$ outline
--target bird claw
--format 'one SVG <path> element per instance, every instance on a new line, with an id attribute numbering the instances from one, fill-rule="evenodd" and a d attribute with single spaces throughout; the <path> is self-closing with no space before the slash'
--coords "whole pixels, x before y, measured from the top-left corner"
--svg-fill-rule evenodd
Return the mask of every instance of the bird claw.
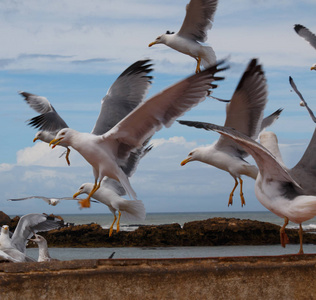
<path id="1" fill-rule="evenodd" d="M 84 199 L 79 201 L 80 207 L 81 208 L 89 208 L 90 206 L 90 199 L 88 198 Z"/>

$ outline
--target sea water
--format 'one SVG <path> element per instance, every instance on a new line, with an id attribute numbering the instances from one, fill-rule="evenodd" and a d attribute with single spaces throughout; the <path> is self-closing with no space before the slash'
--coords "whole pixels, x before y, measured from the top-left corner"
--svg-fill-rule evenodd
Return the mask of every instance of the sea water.
<path id="1" fill-rule="evenodd" d="M 241 246 L 215 246 L 201 247 L 197 246 L 193 247 L 132 247 L 90 248 L 49 248 L 50 256 L 61 260 L 84 259 L 105 259 L 114 253 L 113 258 L 177 258 L 200 257 L 248 256 L 264 256 L 294 254 L 298 252 L 299 248 L 299 244 L 290 244 L 283 248 L 279 245 Z M 282 225 L 284 220 L 269 212 L 198 212 L 196 213 L 148 213 L 144 222 L 129 224 L 122 220 L 120 230 L 131 231 L 136 229 L 141 225 L 157 225 L 177 223 L 182 226 L 187 222 L 201 220 L 218 217 L 246 219 L 268 222 L 278 225 Z M 61 215 L 66 223 L 72 223 L 76 225 L 96 223 L 101 225 L 104 228 L 109 228 L 114 219 L 112 214 L 67 214 Z M 304 230 L 316 229 L 316 217 L 304 223 L 303 226 Z M 316 253 L 316 245 L 304 244 L 304 253 Z M 38 248 L 31 248 L 27 250 L 27 255 L 37 259 L 38 255 Z M 298 228 L 298 224 L 290 223 L 286 228 Z"/>

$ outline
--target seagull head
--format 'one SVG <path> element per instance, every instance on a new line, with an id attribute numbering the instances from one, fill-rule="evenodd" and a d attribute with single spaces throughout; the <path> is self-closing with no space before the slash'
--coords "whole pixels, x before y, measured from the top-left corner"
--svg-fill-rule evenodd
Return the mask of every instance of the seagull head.
<path id="1" fill-rule="evenodd" d="M 34 140 L 33 138 L 33 142 L 36 142 L 37 140 L 41 140 L 42 136 L 42 131 L 38 131 L 36 134 Z"/>
<path id="2" fill-rule="evenodd" d="M 82 184 L 78 190 L 73 196 L 73 198 L 75 198 L 80 195 L 85 193 L 88 194 L 90 193 L 93 187 L 93 186 L 92 182 L 91 184 L 87 183 L 83 183 L 85 184 Z"/>
<path id="3" fill-rule="evenodd" d="M 72 130 L 69 128 L 62 128 L 57 134 L 53 140 L 51 140 L 49 144 L 50 146 L 53 145 L 52 148 L 53 148 L 62 142 L 64 143 L 62 144 L 66 144 L 70 141 L 72 134 Z"/>
<path id="4" fill-rule="evenodd" d="M 147 46 L 150 47 L 156 44 L 166 44 L 167 36 L 169 34 L 161 34 L 163 35 L 158 36 L 155 41 L 154 41 Z M 170 32 L 169 35 L 171 34 Z"/>
<path id="5" fill-rule="evenodd" d="M 192 161 L 196 160 L 196 157 L 197 149 L 195 149 L 191 151 L 188 155 L 186 159 L 185 159 L 181 162 L 181 166 L 183 166 L 189 162 Z"/>
<path id="6" fill-rule="evenodd" d="M 1 228 L 1 234 L 9 234 L 9 226 L 7 225 L 3 225 Z"/>
<path id="7" fill-rule="evenodd" d="M 38 244 L 47 242 L 46 241 L 46 239 L 40 235 L 39 235 L 35 233 L 34 236 L 36 237 L 28 240 L 36 243 Z"/>

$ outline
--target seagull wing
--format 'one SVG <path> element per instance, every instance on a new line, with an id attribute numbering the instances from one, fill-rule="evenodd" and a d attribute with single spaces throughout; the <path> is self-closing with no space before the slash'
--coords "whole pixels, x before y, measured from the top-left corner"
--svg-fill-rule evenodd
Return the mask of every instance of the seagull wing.
<path id="1" fill-rule="evenodd" d="M 214 15 L 217 7 L 218 1 L 216 0 L 191 0 L 189 4 L 187 4 L 186 9 L 186 15 L 182 25 L 178 33 L 178 35 L 182 36 L 186 38 L 201 42 L 206 42 L 207 38 L 207 30 L 211 29 L 213 20 L 214 20 Z"/>
<path id="2" fill-rule="evenodd" d="M 294 29 L 297 33 L 300 36 L 310 43 L 312 47 L 314 47 L 316 50 L 316 35 L 313 33 L 307 28 L 302 25 L 298 24 L 296 24 L 295 26 L 294 24 Z"/>
<path id="3" fill-rule="evenodd" d="M 122 196 L 126 195 L 126 191 L 125 190 L 119 182 L 111 178 L 107 177 L 106 177 L 102 180 L 101 187 L 109 189 L 113 191 L 120 196 Z"/>
<path id="4" fill-rule="evenodd" d="M 316 118 L 313 112 L 309 107 L 299 90 L 297 88 L 295 83 L 294 82 L 293 78 L 290 75 L 289 80 L 290 84 L 293 89 L 299 97 L 304 104 L 304 105 L 308 111 L 310 115 L 310 116 L 315 123 L 316 123 Z"/>
<path id="5" fill-rule="evenodd" d="M 233 128 L 254 139 L 258 137 L 259 132 L 261 128 L 261 124 L 263 117 L 264 108 L 268 100 L 267 95 L 268 95 L 266 79 L 264 73 L 260 64 L 258 64 L 257 59 L 252 59 L 248 65 L 236 89 L 230 102 L 226 106 L 226 120 L 224 126 Z M 216 144 L 217 149 L 223 149 L 225 148 L 235 152 L 238 156 L 245 157 L 249 154 L 245 151 L 241 146 L 237 144 L 233 140 L 222 135 Z"/>
<path id="6" fill-rule="evenodd" d="M 224 79 L 223 77 L 216 77 L 215 74 L 226 69 L 225 67 L 219 68 L 220 63 L 205 70 L 197 74 L 191 76 L 177 83 L 151 98 L 139 106 L 107 133 L 102 136 L 102 140 L 110 142 L 112 146 L 112 150 L 117 158 L 121 159 L 129 155 L 131 150 L 136 149 L 143 146 L 143 143 L 157 131 L 159 131 L 163 126 L 170 127 L 175 120 L 177 118 L 205 99 L 209 89 L 217 87 L 213 82 Z"/>
<path id="7" fill-rule="evenodd" d="M 56 132 L 63 128 L 69 127 L 66 123 L 59 115 L 49 101 L 44 97 L 29 93 L 25 92 L 18 92 L 23 96 L 25 101 L 37 112 L 41 114 L 31 119 L 30 118 L 28 125 L 33 127 L 52 132 Z"/>
<path id="8" fill-rule="evenodd" d="M 17 198 L 12 198 L 7 200 L 10 201 L 19 201 L 33 199 L 41 199 L 48 203 L 50 203 L 50 199 L 46 197 L 42 196 L 29 196 L 31 197 Z"/>
<path id="9" fill-rule="evenodd" d="M 316 184 L 315 186 L 316 170 L 316 128 L 310 142 L 303 155 L 299 162 L 290 170 L 291 175 L 299 182 L 302 187 L 305 194 L 316 195 Z"/>
<path id="10" fill-rule="evenodd" d="M 284 109 L 279 109 L 267 117 L 265 117 L 262 121 L 260 129 L 260 133 L 261 132 L 266 128 L 270 126 L 278 119 L 280 115 L 283 110 Z"/>
<path id="11" fill-rule="evenodd" d="M 101 110 L 95 125 L 92 131 L 92 134 L 101 135 L 107 132 L 140 104 L 144 99 L 150 86 L 152 77 L 147 75 L 152 71 L 151 67 L 150 60 L 141 60 L 134 63 L 123 72 L 112 85 L 101 102 Z"/>
<path id="12" fill-rule="evenodd" d="M 39 231 L 46 231 L 58 228 L 62 225 L 59 219 L 43 214 L 28 214 L 21 217 L 15 230 L 12 236 L 12 243 L 17 249 L 23 253 L 25 252 L 27 241 L 33 234 Z"/>

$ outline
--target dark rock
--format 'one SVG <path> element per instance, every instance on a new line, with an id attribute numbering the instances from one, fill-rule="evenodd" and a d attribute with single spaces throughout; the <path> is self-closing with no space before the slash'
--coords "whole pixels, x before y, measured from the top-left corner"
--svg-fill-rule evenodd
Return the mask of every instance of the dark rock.
<path id="1" fill-rule="evenodd" d="M 184 224 L 183 228 L 178 224 L 173 224 L 153 226 L 141 226 L 137 230 L 130 232 L 113 232 L 113 236 L 109 237 L 109 230 L 103 229 L 97 224 L 70 226 L 48 232 L 42 234 L 48 241 L 50 247 L 153 247 L 176 246 L 203 246 L 226 245 L 268 245 L 280 243 L 280 226 L 271 223 L 249 220 L 243 220 L 232 218 L 214 218 L 209 220 L 189 222 Z M 294 229 L 286 229 L 291 244 L 299 243 L 298 231 Z M 316 234 L 304 233 L 304 243 L 316 243 Z"/>
<path id="2" fill-rule="evenodd" d="M 2 211 L 0 211 L 0 226 L 7 225 L 9 225 L 11 220 L 11 218 Z"/>

